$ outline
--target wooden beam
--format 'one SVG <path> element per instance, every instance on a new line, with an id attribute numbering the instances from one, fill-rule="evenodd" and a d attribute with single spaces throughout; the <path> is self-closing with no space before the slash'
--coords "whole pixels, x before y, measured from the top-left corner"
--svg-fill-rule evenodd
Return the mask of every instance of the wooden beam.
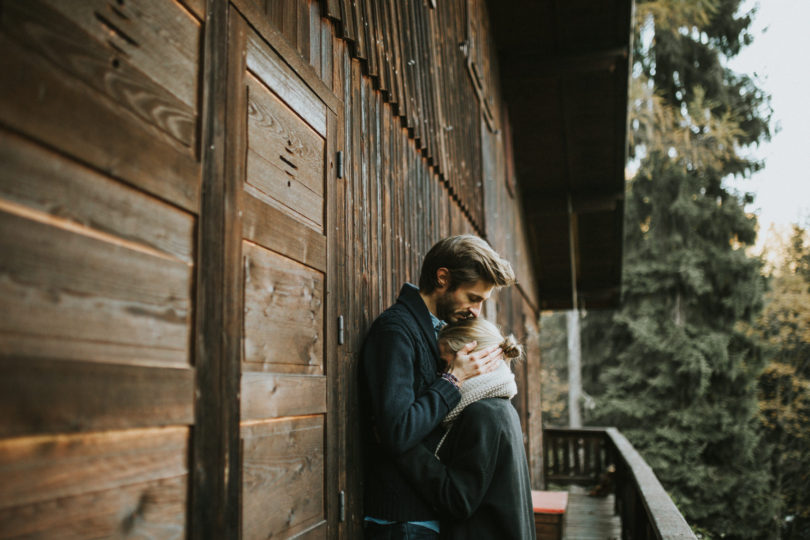
<path id="1" fill-rule="evenodd" d="M 244 56 L 246 34 L 244 21 L 223 0 L 207 0 L 203 58 L 202 138 L 202 190 L 198 237 L 195 361 L 197 372 L 196 405 L 192 444 L 190 539 L 239 539 L 241 482 L 239 416 L 241 333 L 240 246 L 241 227 L 236 199 L 242 180 L 229 168 L 227 151 L 233 152 L 236 134 L 229 131 L 229 123 L 236 117 L 234 109 L 247 98 L 237 99 L 243 90 Z"/>
<path id="2" fill-rule="evenodd" d="M 538 79 L 562 77 L 598 71 L 615 71 L 619 65 L 626 63 L 629 56 L 628 46 L 620 46 L 611 48 L 589 51 L 584 53 L 557 55 L 550 56 L 544 53 L 506 53 L 501 50 L 501 72 L 504 79 L 512 80 L 517 79 Z"/>
<path id="3" fill-rule="evenodd" d="M 624 191 L 619 192 L 610 190 L 600 191 L 587 190 L 589 191 L 570 192 L 571 205 L 573 212 L 577 214 L 615 211 L 624 200 Z M 527 216 L 529 220 L 542 216 L 563 215 L 568 214 L 568 199 L 569 193 L 553 192 L 546 193 L 536 192 L 528 196 L 524 195 L 528 206 Z"/>

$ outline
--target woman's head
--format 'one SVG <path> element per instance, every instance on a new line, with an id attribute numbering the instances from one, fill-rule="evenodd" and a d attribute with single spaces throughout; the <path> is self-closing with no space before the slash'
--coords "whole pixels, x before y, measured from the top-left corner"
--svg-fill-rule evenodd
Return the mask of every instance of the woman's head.
<path id="1" fill-rule="evenodd" d="M 448 363 L 452 362 L 456 352 L 472 341 L 477 341 L 475 351 L 497 345 L 501 347 L 505 358 L 509 360 L 520 357 L 524 350 L 512 334 L 505 338 L 497 326 L 483 318 L 466 319 L 446 325 L 440 332 L 438 340 L 439 344 L 440 356 Z"/>

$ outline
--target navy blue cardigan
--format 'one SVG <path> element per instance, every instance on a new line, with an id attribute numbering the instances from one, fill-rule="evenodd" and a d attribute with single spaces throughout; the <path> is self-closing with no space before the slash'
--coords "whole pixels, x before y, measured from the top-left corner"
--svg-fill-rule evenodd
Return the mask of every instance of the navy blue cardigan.
<path id="1" fill-rule="evenodd" d="M 416 287 L 405 283 L 395 304 L 382 313 L 371 326 L 362 349 L 360 369 L 360 400 L 364 449 L 365 478 L 364 483 L 365 515 L 395 521 L 414 521 L 438 519 L 436 511 L 416 493 L 397 468 L 394 459 L 424 440 L 460 400 L 460 392 L 450 383 L 438 376 L 438 352 L 436 339 L 429 312 Z"/>

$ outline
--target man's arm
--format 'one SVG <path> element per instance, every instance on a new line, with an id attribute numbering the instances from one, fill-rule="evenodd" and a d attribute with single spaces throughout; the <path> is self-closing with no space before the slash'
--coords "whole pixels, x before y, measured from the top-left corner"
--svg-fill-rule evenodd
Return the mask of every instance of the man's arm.
<path id="1" fill-rule="evenodd" d="M 438 376 L 423 395 L 415 396 L 413 388 L 416 377 L 422 376 L 415 369 L 415 345 L 405 331 L 393 325 L 382 325 L 370 335 L 363 350 L 363 365 L 364 381 L 370 396 L 375 428 L 381 442 L 392 454 L 397 455 L 413 447 L 428 435 L 460 400 L 460 393 L 454 385 Z"/>
<path id="2" fill-rule="evenodd" d="M 455 434 L 447 435 L 455 438 L 453 445 L 453 454 L 446 463 L 442 463 L 426 446 L 420 444 L 397 458 L 398 466 L 420 495 L 438 510 L 457 519 L 468 519 L 479 506 L 487 492 L 496 469 L 503 432 L 499 425 L 499 420 L 474 413 L 468 408 L 453 425 L 452 430 L 456 430 Z"/>

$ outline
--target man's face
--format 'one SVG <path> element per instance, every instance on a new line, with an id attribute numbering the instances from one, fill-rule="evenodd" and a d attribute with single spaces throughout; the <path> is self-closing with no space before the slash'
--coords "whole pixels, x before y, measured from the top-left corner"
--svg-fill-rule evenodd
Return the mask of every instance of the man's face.
<path id="1" fill-rule="evenodd" d="M 445 288 L 436 290 L 436 317 L 449 323 L 469 318 L 475 318 L 479 316 L 482 308 L 483 302 L 489 298 L 495 286 L 483 280 L 479 280 L 473 283 L 463 284 L 451 292 Z"/>

